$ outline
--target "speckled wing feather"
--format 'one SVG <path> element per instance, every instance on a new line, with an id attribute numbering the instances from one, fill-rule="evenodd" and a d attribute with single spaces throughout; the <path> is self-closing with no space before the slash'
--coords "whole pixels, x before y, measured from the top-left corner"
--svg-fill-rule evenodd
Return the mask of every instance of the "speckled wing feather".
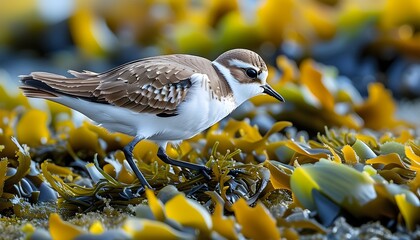
<path id="1" fill-rule="evenodd" d="M 21 88 L 33 97 L 46 97 L 36 91 L 46 90 L 50 95 L 61 94 L 82 98 L 86 100 L 128 108 L 137 112 L 143 112 L 159 114 L 176 114 L 176 108 L 181 102 L 185 100 L 187 93 L 191 86 L 191 76 L 195 73 L 205 73 L 211 78 L 217 78 L 219 77 L 213 68 L 210 61 L 200 57 L 181 55 L 168 55 L 164 56 L 147 58 L 125 64 L 110 70 L 102 73 L 68 71 L 76 77 L 70 78 L 54 74 L 36 72 L 26 76 L 21 76 L 21 81 L 25 84 Z M 221 91 L 219 86 L 213 86 L 217 91 Z M 39 82 L 47 86 L 40 86 Z M 222 86 L 222 90 L 226 88 Z"/>
<path id="2" fill-rule="evenodd" d="M 97 98 L 97 101 L 103 102 L 107 102 L 114 105 L 127 108 L 137 112 L 143 112 L 159 114 L 163 113 L 168 114 L 174 114 L 178 105 L 184 100 L 191 85 L 191 77 L 194 73 L 198 73 L 198 69 L 193 68 L 185 64 L 179 62 L 180 55 L 169 55 L 144 59 L 140 61 L 129 63 L 96 76 L 101 79 L 99 86 L 93 92 L 93 96 Z"/>

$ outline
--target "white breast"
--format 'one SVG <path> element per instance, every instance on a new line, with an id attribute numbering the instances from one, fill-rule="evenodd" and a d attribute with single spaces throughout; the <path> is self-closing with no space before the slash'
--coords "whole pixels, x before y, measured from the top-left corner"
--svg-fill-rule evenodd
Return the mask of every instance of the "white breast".
<path id="1" fill-rule="evenodd" d="M 176 121 L 177 129 L 172 129 L 172 133 L 183 137 L 177 139 L 186 139 L 192 137 L 218 122 L 232 112 L 236 107 L 233 97 L 229 98 L 224 98 L 220 100 L 213 99 L 211 96 L 211 92 L 208 91 L 208 76 L 204 74 L 194 74 L 192 77 L 192 86 L 188 92 L 186 100 L 178 108 L 178 115 L 172 120 Z"/>

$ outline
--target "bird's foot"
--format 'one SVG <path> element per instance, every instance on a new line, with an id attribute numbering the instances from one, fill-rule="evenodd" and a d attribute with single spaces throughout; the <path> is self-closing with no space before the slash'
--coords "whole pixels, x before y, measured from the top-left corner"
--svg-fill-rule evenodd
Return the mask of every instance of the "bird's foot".
<path id="1" fill-rule="evenodd" d="M 171 165 L 178 166 L 182 168 L 199 171 L 207 180 L 212 180 L 211 176 L 212 172 L 211 168 L 209 168 L 203 165 L 176 160 L 171 158 L 167 155 L 162 147 L 161 146 L 158 150 L 157 154 L 160 159 L 166 163 Z"/>

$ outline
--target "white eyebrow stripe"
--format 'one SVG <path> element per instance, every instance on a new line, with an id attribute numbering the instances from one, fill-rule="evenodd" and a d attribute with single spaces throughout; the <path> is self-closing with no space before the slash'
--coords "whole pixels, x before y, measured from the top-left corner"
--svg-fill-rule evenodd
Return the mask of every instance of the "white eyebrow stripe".
<path id="1" fill-rule="evenodd" d="M 237 59 L 231 59 L 233 60 L 229 60 L 229 62 L 231 66 L 235 66 L 239 68 L 244 68 L 244 69 L 248 68 L 252 68 L 256 70 L 258 72 L 260 69 L 251 64 L 247 63 Z"/>

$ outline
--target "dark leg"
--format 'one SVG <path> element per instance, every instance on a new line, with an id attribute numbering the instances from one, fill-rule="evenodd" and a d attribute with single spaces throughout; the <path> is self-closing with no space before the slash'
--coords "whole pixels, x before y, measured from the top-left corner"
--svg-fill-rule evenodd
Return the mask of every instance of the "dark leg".
<path id="1" fill-rule="evenodd" d="M 159 147 L 157 154 L 158 157 L 163 161 L 168 164 L 190 169 L 200 171 L 206 179 L 211 179 L 210 175 L 209 174 L 211 173 L 211 169 L 203 165 L 195 164 L 172 159 L 166 154 L 164 149 L 161 147 Z"/>
<path id="2" fill-rule="evenodd" d="M 152 189 L 152 188 L 138 168 L 135 163 L 133 159 L 133 150 L 137 143 L 144 139 L 138 136 L 136 136 L 130 143 L 123 148 L 123 151 L 126 159 L 132 169 L 142 185 L 147 188 Z"/>

